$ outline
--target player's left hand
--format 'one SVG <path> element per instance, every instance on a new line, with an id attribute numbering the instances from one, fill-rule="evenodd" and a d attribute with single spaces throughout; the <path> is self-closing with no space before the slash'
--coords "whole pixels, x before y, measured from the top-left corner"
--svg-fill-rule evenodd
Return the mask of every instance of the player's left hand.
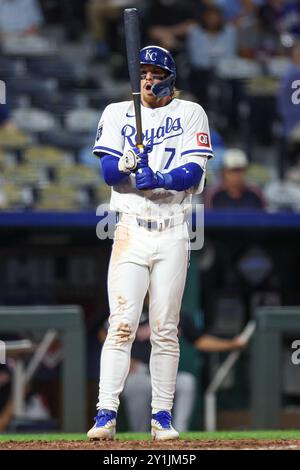
<path id="1" fill-rule="evenodd" d="M 148 155 L 152 150 L 152 146 L 148 145 L 146 145 L 141 151 L 139 148 L 135 148 L 134 151 L 136 152 L 137 156 L 138 163 L 137 165 L 137 169 L 148 167 Z"/>
<path id="2" fill-rule="evenodd" d="M 136 176 L 136 188 L 140 190 L 152 189 L 159 188 L 163 188 L 164 184 L 164 179 L 161 173 L 157 172 L 155 174 L 151 168 L 147 166 L 148 167 L 141 168 L 137 171 Z"/>

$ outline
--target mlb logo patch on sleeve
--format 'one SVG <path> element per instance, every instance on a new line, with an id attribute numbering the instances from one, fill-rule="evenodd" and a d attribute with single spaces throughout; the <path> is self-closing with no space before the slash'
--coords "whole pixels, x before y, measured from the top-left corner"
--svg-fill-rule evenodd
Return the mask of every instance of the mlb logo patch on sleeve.
<path id="1" fill-rule="evenodd" d="M 196 134 L 197 141 L 197 145 L 202 147 L 206 147 L 210 148 L 211 147 L 208 134 L 200 132 Z"/>
<path id="2" fill-rule="evenodd" d="M 104 125 L 103 121 L 102 124 L 101 122 L 97 130 L 96 140 L 97 142 L 100 138 L 102 134 L 103 130 L 103 123 Z"/>

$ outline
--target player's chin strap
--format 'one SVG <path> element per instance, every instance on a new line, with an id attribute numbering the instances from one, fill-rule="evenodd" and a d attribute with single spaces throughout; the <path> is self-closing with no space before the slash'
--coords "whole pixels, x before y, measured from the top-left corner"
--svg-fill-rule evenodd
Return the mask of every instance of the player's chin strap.
<path id="1" fill-rule="evenodd" d="M 175 78 L 173 74 L 172 74 L 160 82 L 157 83 L 153 85 L 151 89 L 154 95 L 158 98 L 162 98 L 166 96 L 168 96 L 172 94 L 175 83 Z"/>

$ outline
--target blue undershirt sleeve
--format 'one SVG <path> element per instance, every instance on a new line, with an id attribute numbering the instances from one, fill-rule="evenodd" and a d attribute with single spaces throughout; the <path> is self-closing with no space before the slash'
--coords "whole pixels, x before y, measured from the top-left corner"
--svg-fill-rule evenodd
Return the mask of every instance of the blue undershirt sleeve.
<path id="1" fill-rule="evenodd" d="M 194 186 L 198 186 L 203 174 L 203 170 L 198 163 L 190 162 L 174 169 L 169 172 L 161 174 L 165 180 L 163 188 L 168 189 L 182 191 L 188 189 Z"/>
<path id="2" fill-rule="evenodd" d="M 128 178 L 128 175 L 123 173 L 124 172 L 120 172 L 118 168 L 119 158 L 111 155 L 103 155 L 105 156 L 101 157 L 101 161 L 102 171 L 103 177 L 107 185 L 112 186 L 117 184 L 123 181 L 127 178 Z"/>

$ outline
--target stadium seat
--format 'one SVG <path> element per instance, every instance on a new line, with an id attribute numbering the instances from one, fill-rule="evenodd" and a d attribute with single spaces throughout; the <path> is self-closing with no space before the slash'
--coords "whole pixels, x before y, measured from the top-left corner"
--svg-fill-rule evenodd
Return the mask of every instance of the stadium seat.
<path id="1" fill-rule="evenodd" d="M 75 109 L 68 112 L 65 117 L 65 126 L 68 131 L 75 132 L 86 133 L 90 133 L 91 129 L 96 129 L 99 119 L 99 111 L 91 108 L 87 108 L 83 109 Z"/>
<path id="2" fill-rule="evenodd" d="M 57 127 L 57 123 L 55 117 L 51 114 L 45 111 L 40 110 L 32 108 L 21 108 L 13 111 L 12 115 L 13 119 L 16 123 L 19 128 L 24 130 L 24 131 L 36 133 L 40 132 L 44 132 L 53 130 Z"/>
<path id="3" fill-rule="evenodd" d="M 45 110 L 54 114 L 59 117 L 62 117 L 68 111 L 73 109 L 77 107 L 78 99 L 78 93 L 71 90 L 64 93 L 58 89 L 51 93 L 45 94 L 36 94 L 31 96 L 32 107 L 33 106 L 37 108 Z"/>
<path id="4" fill-rule="evenodd" d="M 0 148 L 0 171 L 3 171 L 6 166 L 7 166 L 7 162 L 8 154 L 2 150 Z"/>
<path id="5" fill-rule="evenodd" d="M 40 133 L 38 137 L 40 143 L 44 143 L 49 145 L 76 152 L 86 145 L 86 136 L 78 135 L 75 133 L 71 133 L 66 131 L 62 129 L 58 129 L 58 130 Z"/>
<path id="6" fill-rule="evenodd" d="M 55 168 L 66 164 L 67 156 L 66 152 L 59 148 L 45 145 L 33 145 L 25 150 L 23 156 L 23 160 L 37 167 L 51 167 Z"/>
<path id="7" fill-rule="evenodd" d="M 69 62 L 64 61 L 58 57 L 49 58 L 45 57 L 40 57 L 36 58 L 32 58 L 27 60 L 28 69 L 33 73 L 46 78 L 51 77 L 64 80 L 65 79 L 72 79 L 76 74 L 77 69 L 76 64 Z"/>
<path id="8" fill-rule="evenodd" d="M 275 97 L 277 93 L 279 85 L 279 81 L 275 77 L 261 76 L 259 77 L 253 77 L 247 81 L 246 91 L 248 96 L 263 97 Z"/>
<path id="9" fill-rule="evenodd" d="M 54 42 L 45 37 L 39 36 L 30 35 L 26 36 L 7 36 L 2 39 L 2 49 L 5 54 L 11 56 L 21 56 L 25 57 L 38 56 L 48 56 L 54 55 L 57 50 L 57 48 Z"/>
<path id="10" fill-rule="evenodd" d="M 266 64 L 266 68 L 269 75 L 279 79 L 283 78 L 287 71 L 290 66 L 291 62 L 289 58 L 287 57 L 276 57 L 272 58 L 269 58 Z"/>
<path id="11" fill-rule="evenodd" d="M 272 176 L 272 172 L 270 169 L 263 165 L 254 163 L 251 163 L 248 168 L 247 171 L 247 180 L 252 183 L 254 183 L 262 187 L 264 186 L 271 181 Z"/>
<path id="12" fill-rule="evenodd" d="M 5 168 L 4 172 L 2 174 L 3 178 L 5 182 L 22 186 L 23 185 L 38 186 L 44 182 L 44 178 L 42 174 L 38 169 L 33 166 L 29 164 L 24 163 L 19 165 L 12 167 Z"/>
<path id="13" fill-rule="evenodd" d="M 21 59 L 15 59 L 7 57 L 3 56 L 5 57 L 0 56 L 0 61 L 1 79 L 2 79 L 6 80 L 11 78 L 12 77 L 25 75 L 27 71 L 27 68 L 25 60 Z"/>
<path id="14" fill-rule="evenodd" d="M 300 123 L 294 127 L 290 135 L 290 141 L 294 143 L 300 143 Z"/>
<path id="15" fill-rule="evenodd" d="M 247 79 L 259 76 L 262 74 L 262 70 L 260 64 L 254 60 L 247 59 L 241 58 L 227 58 L 219 61 L 219 62 L 216 68 L 216 74 L 219 78 L 226 79 Z"/>
<path id="16" fill-rule="evenodd" d="M 43 96 L 53 93 L 57 88 L 58 85 L 56 80 L 52 78 L 44 78 L 43 80 L 39 77 L 27 74 L 20 76 L 12 76 L 6 81 L 7 88 L 11 94 L 23 94 L 28 95 L 31 97 L 38 95 L 38 96 L 42 95 Z"/>
<path id="17" fill-rule="evenodd" d="M 35 203 L 34 208 L 38 210 L 61 210 L 65 211 L 72 210 L 79 210 L 80 208 L 77 191 L 73 188 L 64 184 L 53 184 L 40 189 L 37 202 Z"/>
<path id="18" fill-rule="evenodd" d="M 22 185 L 9 183 L 6 183 L 1 186 L 0 195 L 0 210 L 17 209 L 22 209 L 26 208 L 31 207 L 33 200 L 33 192 L 28 188 L 22 187 Z"/>
<path id="19" fill-rule="evenodd" d="M 0 148 L 9 150 L 24 149 L 29 143 L 29 136 L 21 130 L 13 128 L 3 128 L 1 129 L 0 130 Z"/>
<path id="20" fill-rule="evenodd" d="M 82 165 L 76 164 L 78 165 L 63 166 L 58 169 L 58 178 L 63 185 L 63 181 L 64 182 L 75 187 L 98 186 L 100 183 L 100 178 L 99 174 L 89 167 Z"/>

